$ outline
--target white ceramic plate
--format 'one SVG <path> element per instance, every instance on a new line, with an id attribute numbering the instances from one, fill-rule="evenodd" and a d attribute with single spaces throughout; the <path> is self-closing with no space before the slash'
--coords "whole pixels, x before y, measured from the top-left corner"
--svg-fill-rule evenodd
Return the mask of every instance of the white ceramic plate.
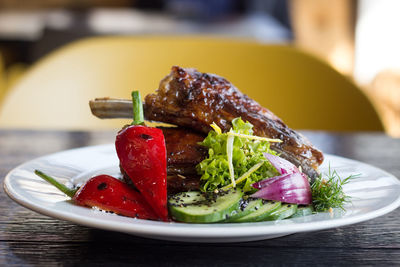
<path id="1" fill-rule="evenodd" d="M 322 172 L 327 172 L 329 163 L 343 178 L 351 174 L 361 174 L 358 178 L 346 185 L 345 192 L 353 198 L 352 203 L 346 206 L 346 212 L 336 209 L 331 213 L 321 213 L 299 218 L 276 221 L 253 223 L 229 224 L 200 224 L 170 223 L 151 221 L 129 218 L 75 205 L 69 201 L 65 195 L 38 177 L 33 173 L 34 169 L 38 169 L 58 179 L 63 183 L 78 184 L 97 174 L 107 174 L 119 176 L 118 161 L 113 144 L 75 149 L 61 152 L 36 159 L 21 165 L 10 172 L 5 178 L 4 187 L 8 195 L 14 200 L 23 206 L 45 215 L 87 226 L 126 233 L 149 238 L 190 242 L 232 242 L 260 240 L 282 236 L 294 233 L 332 228 L 356 223 L 375 218 L 396 209 L 400 204 L 400 183 L 397 178 L 378 168 L 356 161 L 331 155 L 327 155 L 324 163 L 321 167 Z"/>

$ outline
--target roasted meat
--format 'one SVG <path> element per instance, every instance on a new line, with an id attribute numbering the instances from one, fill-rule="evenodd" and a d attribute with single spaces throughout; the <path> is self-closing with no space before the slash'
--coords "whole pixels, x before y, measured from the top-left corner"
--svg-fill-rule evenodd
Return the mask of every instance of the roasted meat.
<path id="1" fill-rule="evenodd" d="M 241 92 L 226 79 L 213 74 L 201 73 L 194 69 L 183 69 L 174 65 L 170 74 L 162 80 L 156 93 L 145 96 L 145 118 L 150 120 L 169 123 L 202 132 L 206 134 L 211 130 L 210 126 L 214 121 L 223 131 L 227 131 L 232 127 L 231 122 L 234 118 L 239 117 L 253 124 L 255 135 L 272 138 L 280 138 L 283 143 L 272 143 L 271 147 L 285 158 L 301 168 L 311 179 L 318 175 L 318 166 L 323 162 L 323 154 L 317 149 L 301 134 L 291 129 L 278 117 Z"/>
<path id="2" fill-rule="evenodd" d="M 196 133 L 190 130 L 181 128 L 176 128 L 162 127 L 162 129 L 165 139 L 167 154 L 167 171 L 168 175 L 173 175 L 178 174 L 181 176 L 192 176 L 197 174 L 195 166 L 199 163 L 206 157 L 207 153 L 207 149 L 197 143 L 202 142 L 206 135 Z"/>
<path id="3" fill-rule="evenodd" d="M 207 149 L 199 144 L 205 137 L 205 135 L 197 133 L 187 129 L 179 128 L 171 128 L 163 127 L 162 130 L 164 134 L 166 144 L 167 156 L 167 186 L 168 194 L 173 194 L 184 191 L 197 190 L 199 187 L 200 176 L 196 173 L 196 165 L 202 161 L 207 155 Z"/>

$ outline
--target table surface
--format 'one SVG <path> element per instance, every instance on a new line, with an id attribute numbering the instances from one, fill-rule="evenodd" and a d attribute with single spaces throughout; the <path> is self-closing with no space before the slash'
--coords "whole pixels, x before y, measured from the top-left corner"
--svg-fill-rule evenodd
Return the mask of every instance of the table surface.
<path id="1" fill-rule="evenodd" d="M 20 206 L 9 198 L 4 191 L 0 189 L 0 265 L 34 266 L 53 265 L 131 265 L 157 265 L 190 266 L 203 265 L 209 266 L 224 265 L 264 265 L 269 264 L 282 265 L 286 264 L 307 265 L 311 264 L 330 265 L 400 265 L 400 209 L 378 218 L 358 224 L 322 231 L 295 234 L 284 237 L 256 242 L 219 244 L 196 243 L 184 243 L 146 239 L 124 234 L 85 227 L 41 215 Z M 29 130 L 0 130 L 0 176 L 1 182 L 11 169 L 24 162 L 46 154 L 72 148 L 113 142 L 115 133 L 110 131 L 100 132 L 34 131 Z M 379 133 L 334 133 L 305 131 L 304 133 L 314 144 L 325 152 L 358 160 L 381 168 L 400 178 L 400 139 L 394 139 Z"/>

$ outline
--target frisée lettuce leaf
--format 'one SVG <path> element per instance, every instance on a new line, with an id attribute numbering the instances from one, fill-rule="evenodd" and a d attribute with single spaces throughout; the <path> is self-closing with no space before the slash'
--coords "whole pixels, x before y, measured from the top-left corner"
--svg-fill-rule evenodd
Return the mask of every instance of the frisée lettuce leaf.
<path id="1" fill-rule="evenodd" d="M 280 142 L 280 139 L 272 139 L 254 136 L 251 123 L 245 122 L 240 118 L 235 118 L 232 122 L 232 129 L 226 133 L 222 133 L 221 129 L 215 124 L 211 125 L 214 130 L 210 131 L 207 137 L 200 144 L 208 148 L 208 157 L 196 166 L 198 172 L 201 176 L 200 185 L 200 189 L 205 192 L 208 191 L 213 191 L 217 189 L 227 189 L 233 187 L 243 188 L 245 192 L 255 190 L 250 186 L 255 182 L 278 175 L 277 170 L 266 159 L 263 154 L 265 152 L 275 155 L 278 153 L 270 149 L 270 142 Z"/>

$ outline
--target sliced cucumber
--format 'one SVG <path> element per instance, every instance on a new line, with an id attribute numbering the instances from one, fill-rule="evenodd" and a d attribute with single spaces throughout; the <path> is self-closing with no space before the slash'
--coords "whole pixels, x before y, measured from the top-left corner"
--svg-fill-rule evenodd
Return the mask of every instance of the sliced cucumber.
<path id="1" fill-rule="evenodd" d="M 242 202 L 237 211 L 237 213 L 226 219 L 225 222 L 237 222 L 237 220 L 247 215 L 260 209 L 263 204 L 262 201 L 262 199 L 258 199 L 250 198 L 252 199 L 245 200 Z"/>
<path id="2" fill-rule="evenodd" d="M 174 205 L 178 205 L 183 204 L 183 206 L 190 205 L 194 203 L 198 203 L 200 201 L 204 201 L 205 199 L 202 193 L 198 191 L 190 191 L 188 192 L 182 192 L 173 196 L 169 198 L 169 203 Z"/>
<path id="3" fill-rule="evenodd" d="M 277 202 L 267 201 L 262 204 L 259 209 L 256 210 L 250 213 L 249 214 L 237 219 L 235 222 L 252 222 L 263 221 L 265 217 L 266 217 L 271 213 L 276 210 L 280 208 L 281 204 L 281 202 Z"/>
<path id="4" fill-rule="evenodd" d="M 206 198 L 205 195 L 197 191 L 179 193 L 170 198 L 168 202 L 171 217 L 175 220 L 183 222 L 196 223 L 210 223 L 222 221 L 228 217 L 238 209 L 240 200 L 241 200 L 243 193 L 239 190 L 231 190 L 226 192 L 222 192 Z"/>
<path id="5" fill-rule="evenodd" d="M 263 220 L 268 221 L 277 220 L 281 220 L 289 217 L 296 213 L 297 209 L 297 205 L 295 204 L 290 204 L 284 203 L 286 204 L 282 204 L 280 208 L 272 212 L 266 216 Z"/>
<path id="6" fill-rule="evenodd" d="M 294 213 L 291 217 L 291 218 L 307 216 L 312 214 L 313 213 L 313 209 L 312 205 L 307 205 L 309 206 L 298 206 L 297 209 L 296 213 Z"/>

